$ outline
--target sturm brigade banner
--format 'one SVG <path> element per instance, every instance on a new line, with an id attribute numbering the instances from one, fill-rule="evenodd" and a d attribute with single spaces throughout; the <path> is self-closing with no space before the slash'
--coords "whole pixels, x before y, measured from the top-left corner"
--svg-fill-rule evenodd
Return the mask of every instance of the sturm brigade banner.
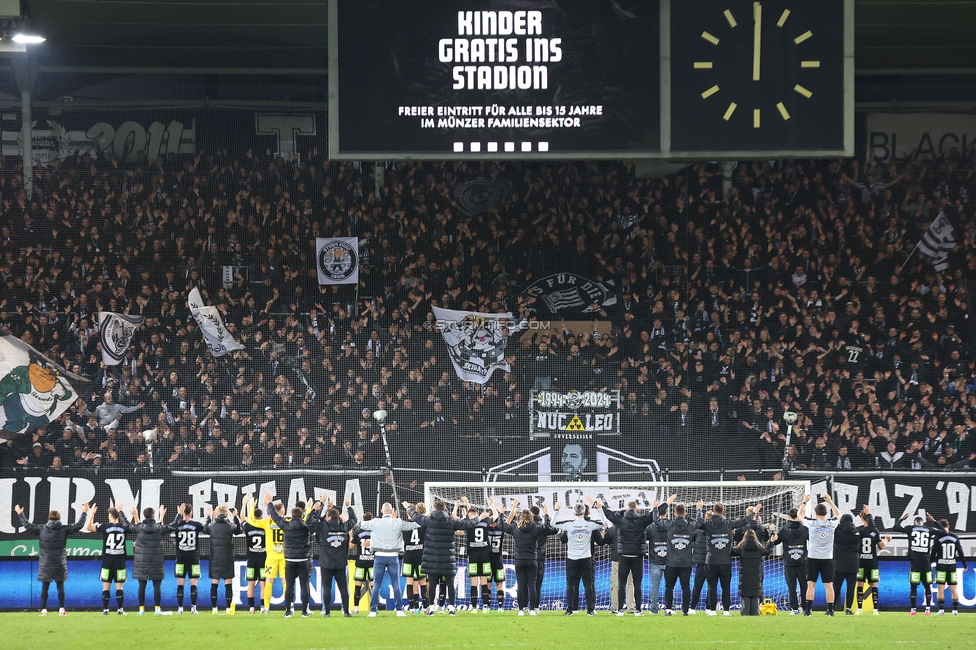
<path id="1" fill-rule="evenodd" d="M 330 285 L 359 284 L 359 243 L 357 238 L 316 238 L 316 259 L 318 280 L 320 285 Z"/>
<path id="2" fill-rule="evenodd" d="M 509 335 L 522 328 L 522 324 L 512 321 L 512 313 L 489 314 L 464 311 L 450 310 L 432 307 L 437 324 L 447 346 L 452 363 L 459 379 L 485 385 L 495 370 L 511 371 L 510 363 L 505 358 Z"/>
<path id="3" fill-rule="evenodd" d="M 108 366 L 116 366 L 122 362 L 136 332 L 145 321 L 145 316 L 133 316 L 108 312 L 98 312 L 98 326 L 99 330 L 103 363 Z"/>
<path id="4" fill-rule="evenodd" d="M 299 501 L 307 503 L 326 494 L 333 502 L 342 503 L 347 497 L 359 517 L 365 511 L 375 511 L 379 483 L 383 478 L 382 470 L 351 472 L 336 471 L 228 472 L 160 472 L 136 475 L 130 471 L 108 470 L 98 473 L 87 471 L 51 473 L 28 471 L 0 479 L 0 541 L 24 538 L 24 533 L 13 511 L 14 504 L 23 506 L 28 520 L 46 522 L 48 511 L 57 510 L 65 524 L 77 522 L 82 504 L 90 502 L 98 505 L 102 522 L 108 508 L 118 502 L 127 515 L 132 507 L 158 509 L 161 504 L 170 508 L 169 520 L 175 515 L 175 507 L 184 502 L 193 507 L 193 519 L 204 522 L 207 508 L 222 506 L 240 509 L 245 495 L 261 504 L 266 493 L 284 502 L 289 511 Z M 389 499 L 389 494 L 384 492 L 383 499 Z"/>

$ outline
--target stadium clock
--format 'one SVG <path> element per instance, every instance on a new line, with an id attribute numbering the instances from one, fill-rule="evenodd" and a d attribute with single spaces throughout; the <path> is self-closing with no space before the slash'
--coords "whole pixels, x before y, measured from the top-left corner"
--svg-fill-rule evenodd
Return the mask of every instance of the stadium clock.
<path id="1" fill-rule="evenodd" d="M 845 3 L 841 0 L 826 0 L 819 2 L 779 0 L 747 1 L 683 0 L 671 2 L 672 84 L 672 151 L 703 151 L 840 150 L 844 148 L 845 57 Z"/>

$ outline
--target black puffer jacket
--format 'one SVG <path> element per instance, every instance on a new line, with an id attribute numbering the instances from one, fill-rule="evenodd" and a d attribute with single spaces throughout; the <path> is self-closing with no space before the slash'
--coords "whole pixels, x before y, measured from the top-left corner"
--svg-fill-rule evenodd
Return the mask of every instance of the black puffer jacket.
<path id="1" fill-rule="evenodd" d="M 300 518 L 285 518 L 279 515 L 274 508 L 269 508 L 269 514 L 273 520 L 284 533 L 284 549 L 283 553 L 286 560 L 310 560 L 312 555 L 311 532 L 305 521 Z"/>
<path id="2" fill-rule="evenodd" d="M 642 516 L 635 510 L 628 510 L 621 516 L 604 505 L 603 510 L 605 518 L 619 528 L 618 539 L 618 555 L 638 557 L 644 555 L 645 528 L 654 521 L 654 513 L 649 513 Z"/>
<path id="3" fill-rule="evenodd" d="M 740 546 L 732 548 L 731 554 L 740 558 L 739 577 L 739 586 L 740 596 L 744 598 L 761 598 L 763 594 L 762 576 L 763 572 L 763 558 L 772 552 L 773 544 L 769 543 L 764 545 L 756 538 L 749 537 L 742 542 Z"/>
<path id="4" fill-rule="evenodd" d="M 693 541 L 693 562 L 697 565 L 705 564 L 707 556 L 707 539 L 704 531 L 700 529 L 696 529 L 692 539 Z"/>
<path id="5" fill-rule="evenodd" d="M 860 537 L 850 514 L 844 514 L 841 518 L 834 534 L 834 567 L 835 573 L 857 573 L 859 565 Z"/>
<path id="6" fill-rule="evenodd" d="M 548 516 L 544 516 L 540 523 L 532 522 L 521 528 L 516 523 L 500 523 L 500 528 L 513 537 L 514 547 L 514 557 L 515 561 L 524 560 L 537 560 L 537 548 L 540 540 L 544 542 L 546 536 L 558 534 L 558 530 L 550 525 Z"/>
<path id="7" fill-rule="evenodd" d="M 66 541 L 69 536 L 80 531 L 86 522 L 87 513 L 82 513 L 78 522 L 70 526 L 64 526 L 60 520 L 50 521 L 40 526 L 30 523 L 22 512 L 20 516 L 21 526 L 31 533 L 38 535 L 39 543 L 38 574 L 38 580 L 42 582 L 63 581 L 67 579 L 67 568 Z"/>
<path id="8" fill-rule="evenodd" d="M 444 510 L 435 510 L 429 515 L 420 515 L 410 507 L 407 511 L 409 517 L 416 523 L 425 529 L 425 542 L 422 560 L 422 565 L 425 573 L 437 575 L 454 576 L 457 570 L 455 547 L 455 531 L 473 529 L 480 519 L 456 519 L 452 517 Z"/>
<path id="9" fill-rule="evenodd" d="M 355 526 L 358 521 L 353 507 L 347 507 L 348 520 L 344 521 L 340 518 L 330 520 L 326 518 L 319 519 L 319 513 L 315 511 L 310 515 L 309 524 L 318 541 L 320 564 L 322 568 L 332 570 L 339 570 L 346 566 L 348 561 L 348 534 Z"/>
<path id="10" fill-rule="evenodd" d="M 231 521 L 226 515 L 220 515 L 213 521 L 208 520 L 203 531 L 210 536 L 210 563 L 220 563 L 222 566 L 233 565 L 234 559 L 234 551 L 233 536 L 242 533 L 240 522 L 235 518 Z"/>
<path id="11" fill-rule="evenodd" d="M 174 527 L 170 525 L 164 526 L 153 519 L 147 519 L 137 524 L 130 522 L 127 527 L 127 532 L 136 536 L 134 546 L 133 577 L 137 580 L 162 580 L 164 576 L 164 562 L 163 537 L 174 531 Z"/>

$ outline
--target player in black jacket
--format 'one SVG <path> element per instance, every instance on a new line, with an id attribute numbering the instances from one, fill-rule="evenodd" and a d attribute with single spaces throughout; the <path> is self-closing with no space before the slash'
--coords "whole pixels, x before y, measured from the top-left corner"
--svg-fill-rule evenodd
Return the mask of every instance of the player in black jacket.
<path id="1" fill-rule="evenodd" d="M 791 508 L 788 513 L 789 519 L 779 530 L 776 536 L 776 544 L 783 543 L 784 570 L 789 597 L 789 604 L 792 615 L 799 615 L 801 611 L 805 611 L 806 603 L 807 547 L 809 535 L 809 529 L 799 520 L 799 512 L 797 508 Z M 799 600 L 797 595 L 799 591 Z"/>
<path id="2" fill-rule="evenodd" d="M 347 569 L 349 552 L 348 545 L 349 533 L 358 521 L 354 510 L 350 504 L 350 500 L 346 499 L 347 514 L 342 515 L 324 493 L 319 501 L 326 507 L 325 519 L 319 519 L 319 509 L 314 510 L 309 519 L 309 525 L 312 532 L 317 536 L 321 574 L 320 587 L 322 598 L 322 614 L 325 618 L 330 616 L 333 599 L 333 580 L 338 588 L 344 617 L 350 617 Z"/>
<path id="3" fill-rule="evenodd" d="M 628 575 L 633 577 L 634 590 L 637 597 L 635 616 L 642 616 L 641 603 L 643 568 L 643 549 L 647 526 L 655 520 L 656 512 L 641 516 L 638 512 L 636 501 L 628 502 L 624 515 L 619 515 L 602 504 L 599 500 L 593 501 L 588 498 L 596 509 L 602 508 L 605 519 L 620 528 L 618 540 L 618 552 L 620 556 L 618 568 L 618 592 L 621 605 L 624 601 L 624 594 Z M 624 616 L 623 610 L 617 612 L 617 616 Z"/>
<path id="4" fill-rule="evenodd" d="M 182 503 L 177 510 L 176 518 L 172 525 L 176 539 L 176 557 L 174 567 L 175 576 L 177 580 L 177 590 L 178 614 L 183 614 L 183 608 L 186 577 L 190 579 L 191 614 L 197 614 L 198 580 L 201 574 L 201 569 L 199 545 L 199 537 L 203 530 L 203 524 L 191 519 L 193 512 L 193 507 Z"/>
<path id="5" fill-rule="evenodd" d="M 272 519 L 284 533 L 284 555 L 286 563 L 285 608 L 284 618 L 291 618 L 295 593 L 295 582 L 298 580 L 305 600 L 301 617 L 306 618 L 310 616 L 310 599 L 309 580 L 311 565 L 311 535 L 305 520 L 306 512 L 300 508 L 296 507 L 292 509 L 290 518 L 284 518 L 273 509 L 269 510 Z M 272 500 L 271 493 L 266 493 L 264 499 L 266 509 Z"/>
<path id="6" fill-rule="evenodd" d="M 666 616 L 673 616 L 674 592 L 676 583 L 680 580 L 682 592 L 682 614 L 688 616 L 691 591 L 690 582 L 693 559 L 693 543 L 692 539 L 697 526 L 693 524 L 687 519 L 685 505 L 680 503 L 674 506 L 675 515 L 673 519 L 666 524 L 668 540 L 667 564 L 665 570 L 665 598 Z M 652 513 L 655 519 L 655 523 L 659 523 L 658 510 L 659 503 L 655 500 L 653 504 Z M 672 505 L 677 495 L 673 493 L 667 501 L 667 505 Z"/>
<path id="7" fill-rule="evenodd" d="M 78 532 L 84 527 L 89 507 L 87 502 L 81 505 L 82 514 L 77 522 L 69 526 L 62 525 L 59 511 L 50 511 L 48 521 L 40 526 L 31 523 L 24 514 L 23 508 L 19 505 L 14 506 L 15 513 L 19 515 L 21 526 L 31 533 L 37 534 L 39 551 L 38 568 L 38 580 L 42 583 L 41 602 L 42 607 L 40 615 L 46 617 L 48 596 L 51 581 L 56 583 L 59 602 L 59 615 L 65 616 L 65 597 L 64 584 L 68 576 L 66 541 L 69 536 Z"/>
<path id="8" fill-rule="evenodd" d="M 701 516 L 696 524 L 705 531 L 708 544 L 708 551 L 706 560 L 708 587 L 706 602 L 706 614 L 713 616 L 717 613 L 718 584 L 722 584 L 722 600 L 725 616 L 731 616 L 731 552 L 734 529 L 744 526 L 756 516 L 761 508 L 761 504 L 754 505 L 753 512 L 742 518 L 732 521 L 726 520 L 724 503 L 715 503 L 712 509 L 713 515 L 706 523 Z M 705 504 L 699 500 L 698 507 L 700 513 Z"/>
<path id="9" fill-rule="evenodd" d="M 884 548 L 891 540 L 890 534 L 881 540 L 880 533 L 874 524 L 874 518 L 871 516 L 869 506 L 865 505 L 859 515 L 862 524 L 857 528 L 860 542 L 858 575 L 857 580 L 860 587 L 866 580 L 870 587 L 874 614 L 879 616 L 879 592 L 878 587 L 880 575 L 878 560 L 878 551 Z M 863 610 L 864 592 L 859 590 L 857 596 L 858 608 L 857 615 L 861 614 Z"/>
<path id="10" fill-rule="evenodd" d="M 536 522 L 533 512 L 529 510 L 518 511 L 518 500 L 513 498 L 511 511 L 505 523 L 499 526 L 513 537 L 519 609 L 518 616 L 524 616 L 527 610 L 530 616 L 537 616 L 537 610 L 530 608 L 532 603 L 539 603 L 539 597 L 532 593 L 537 589 L 536 575 L 538 563 L 537 552 L 539 539 L 558 534 L 558 530 L 550 526 L 547 508 L 543 506 L 541 523 Z M 517 512 L 520 517 L 516 526 L 512 524 Z"/>
<path id="11" fill-rule="evenodd" d="M 939 610 L 937 615 L 944 616 L 944 594 L 946 585 L 948 584 L 953 603 L 952 616 L 958 616 L 957 562 L 961 562 L 964 571 L 968 569 L 959 537 L 950 531 L 948 520 L 942 519 L 938 523 L 944 532 L 936 536 L 931 553 L 931 559 L 936 565 L 936 582 L 938 586 L 938 600 Z"/>
<path id="12" fill-rule="evenodd" d="M 100 532 L 103 540 L 102 551 L 102 563 L 100 573 L 100 578 L 103 588 L 102 594 L 103 608 L 103 615 L 109 615 L 110 588 L 113 581 L 116 586 L 116 602 L 118 615 L 125 615 L 124 606 L 124 584 L 127 578 L 126 559 L 127 561 L 126 528 L 127 523 L 121 509 L 121 505 L 116 503 L 114 508 L 108 509 L 108 522 L 104 524 L 95 524 L 95 516 L 98 506 L 92 506 L 86 530 L 93 533 Z"/>
<path id="13" fill-rule="evenodd" d="M 901 519 L 897 527 L 908 535 L 908 542 L 909 546 L 908 559 L 910 563 L 911 609 L 909 613 L 913 616 L 917 614 L 917 590 L 920 582 L 923 586 L 926 615 L 931 615 L 931 590 L 932 576 L 930 555 L 932 543 L 935 535 L 944 532 L 929 513 L 927 522 L 920 516 L 915 517 L 911 526 L 902 523 L 910 516 L 906 513 Z"/>
<path id="14" fill-rule="evenodd" d="M 220 581 L 223 581 L 226 609 L 228 615 L 233 613 L 233 594 L 232 581 L 236 575 L 234 555 L 233 537 L 242 532 L 236 509 L 229 509 L 224 504 L 215 510 L 211 509 L 207 512 L 208 518 L 202 532 L 210 536 L 210 557 L 208 567 L 208 573 L 211 580 L 210 596 L 213 614 L 217 614 L 218 589 Z"/>
<path id="15" fill-rule="evenodd" d="M 263 511 L 245 495 L 242 505 L 244 522 L 242 528 L 245 537 L 246 555 L 247 561 L 245 571 L 245 576 L 247 584 L 247 596 L 250 615 L 255 613 L 255 595 L 256 587 L 263 587 L 265 580 L 265 569 L 267 557 L 266 540 L 267 534 L 265 529 L 248 523 L 249 516 L 257 521 L 263 518 Z M 267 613 L 263 606 L 261 606 L 261 614 Z"/>

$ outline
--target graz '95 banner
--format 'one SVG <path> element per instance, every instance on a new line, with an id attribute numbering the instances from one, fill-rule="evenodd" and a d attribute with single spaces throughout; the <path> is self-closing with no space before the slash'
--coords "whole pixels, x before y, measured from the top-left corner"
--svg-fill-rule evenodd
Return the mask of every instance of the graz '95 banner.
<path id="1" fill-rule="evenodd" d="M 530 428 L 530 440 L 549 438 L 567 440 L 588 440 L 596 436 L 620 435 L 620 395 L 618 390 L 602 392 L 572 390 L 564 392 L 543 390 L 531 392 Z"/>

